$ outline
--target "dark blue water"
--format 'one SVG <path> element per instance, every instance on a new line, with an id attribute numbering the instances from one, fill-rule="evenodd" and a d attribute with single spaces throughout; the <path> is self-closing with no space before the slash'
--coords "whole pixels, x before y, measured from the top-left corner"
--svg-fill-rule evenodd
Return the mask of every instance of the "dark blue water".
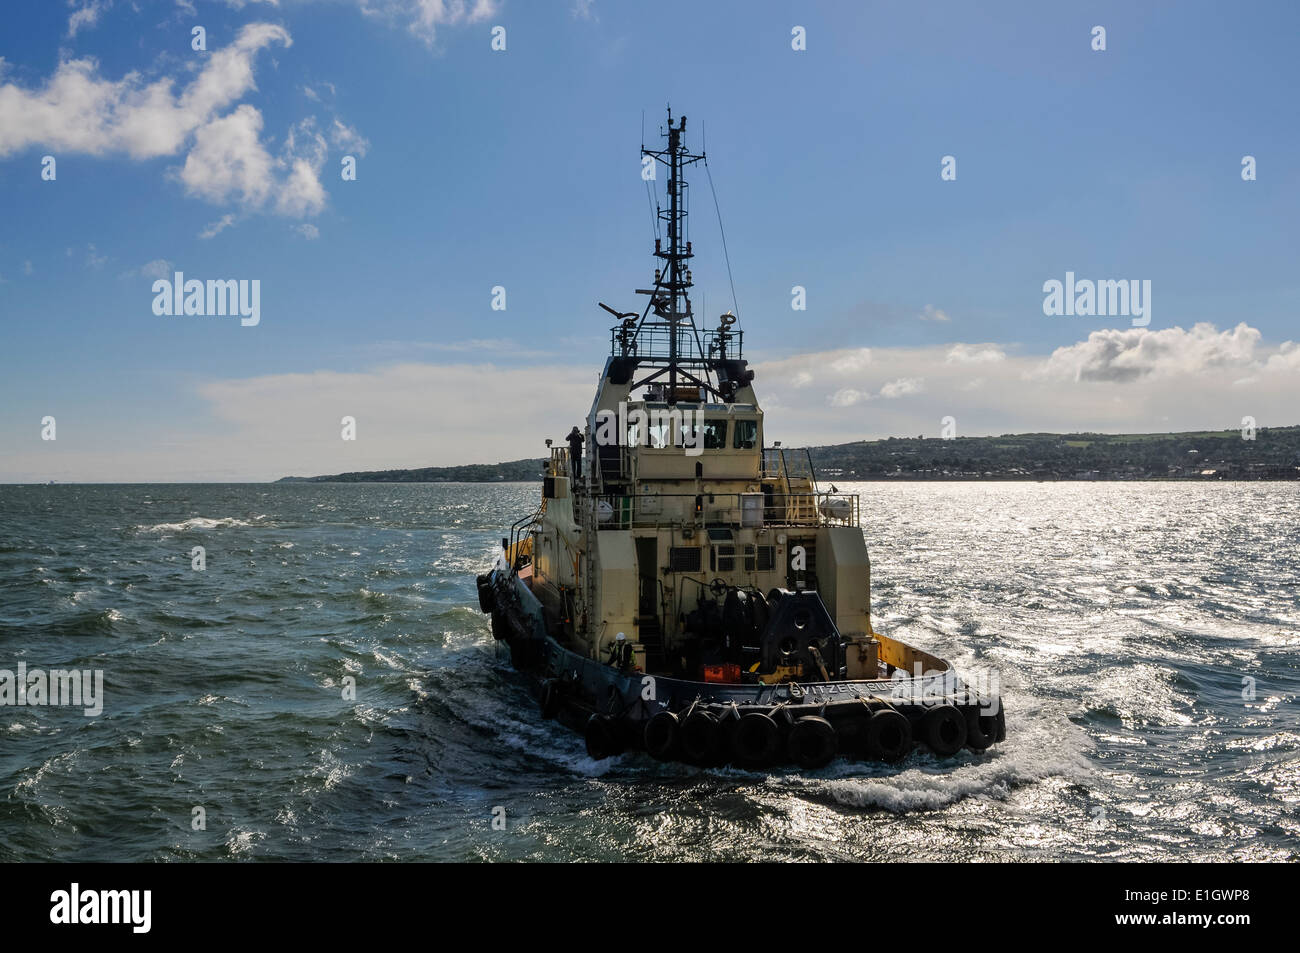
<path id="1" fill-rule="evenodd" d="M 838 763 L 812 776 L 662 766 L 636 753 L 598 764 L 587 758 L 580 738 L 539 717 L 522 683 L 499 656 L 475 600 L 473 577 L 494 555 L 504 527 L 537 504 L 537 485 L 0 486 L 0 669 L 102 669 L 106 686 L 102 715 L 55 707 L 0 707 L 0 859 L 811 859 L 1297 859 L 1300 835 L 1300 493 L 1290 484 L 997 484 L 862 484 L 864 527 L 873 558 L 875 626 L 973 669 L 997 672 L 1009 711 L 1007 744 L 942 762 L 920 752 L 899 766 Z M 207 570 L 191 569 L 192 547 L 206 547 Z M 205 810 L 205 830 L 193 827 L 195 807 Z"/>

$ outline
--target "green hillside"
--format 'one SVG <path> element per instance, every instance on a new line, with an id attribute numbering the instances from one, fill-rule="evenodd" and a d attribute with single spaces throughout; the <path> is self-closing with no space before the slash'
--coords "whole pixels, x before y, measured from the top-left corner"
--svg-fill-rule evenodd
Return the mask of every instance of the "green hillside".
<path id="1" fill-rule="evenodd" d="M 1254 440 L 1246 440 L 1238 430 L 1156 434 L 1038 433 L 944 439 L 922 437 L 885 439 L 808 448 L 819 476 L 826 480 L 915 479 L 1295 479 L 1300 478 L 1300 426 L 1258 429 Z M 538 457 L 501 463 L 358 472 L 309 477 L 285 477 L 280 482 L 382 482 L 386 483 L 531 481 L 540 479 L 544 460 Z"/>

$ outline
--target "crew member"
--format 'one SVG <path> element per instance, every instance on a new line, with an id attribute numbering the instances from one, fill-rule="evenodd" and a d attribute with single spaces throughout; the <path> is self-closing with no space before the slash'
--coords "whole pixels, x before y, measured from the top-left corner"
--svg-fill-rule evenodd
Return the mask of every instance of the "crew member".
<path id="1" fill-rule="evenodd" d="M 625 633 L 619 632 L 609 649 L 610 658 L 608 664 L 622 671 L 626 671 L 631 663 L 633 655 L 632 645 L 627 642 Z"/>
<path id="2" fill-rule="evenodd" d="M 581 471 L 581 461 L 582 449 L 584 438 L 575 425 L 567 436 L 572 476 L 575 483 L 579 482 Z"/>

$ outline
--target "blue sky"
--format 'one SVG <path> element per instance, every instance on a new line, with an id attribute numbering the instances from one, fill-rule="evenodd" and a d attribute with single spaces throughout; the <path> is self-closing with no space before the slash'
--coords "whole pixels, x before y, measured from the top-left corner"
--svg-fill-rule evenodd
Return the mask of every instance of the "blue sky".
<path id="1" fill-rule="evenodd" d="M 7 4 L 0 55 L 0 480 L 233 480 L 358 469 L 531 457 L 585 414 L 609 332 L 596 300 L 631 309 L 654 264 L 638 145 L 655 142 L 666 102 L 689 117 L 689 144 L 706 143 L 727 235 L 748 354 L 757 364 L 770 437 L 797 444 L 933 431 L 952 413 L 962 434 L 1039 430 L 1161 430 L 1299 423 L 1300 135 L 1295 102 L 1300 6 L 1285 4 L 676 3 L 362 0 L 79 0 Z M 262 321 L 153 314 L 151 282 L 174 268 L 193 278 L 259 279 Z M 1151 325 L 1135 329 L 1127 317 L 1044 316 L 1042 283 L 1070 271 L 1081 278 L 1150 280 Z M 713 315 L 732 306 L 707 177 L 690 177 L 697 313 Z M 358 417 L 358 441 L 339 440 L 341 414 Z M 340 179 L 342 156 L 357 157 L 357 181 Z M 791 311 L 792 286 L 807 288 L 807 311 Z M 43 416 L 57 418 L 57 441 L 40 440 Z M 956 157 L 956 181 L 940 180 L 942 156 Z M 1258 180 L 1242 181 L 1242 156 L 1256 157 Z M 490 309 L 494 285 L 506 287 L 507 310 Z M 42 156 L 55 156 L 57 179 L 41 180 Z M 1091 50 L 1093 26 L 1106 27 L 1106 51 Z M 193 26 L 206 29 L 207 51 L 191 50 Z M 807 50 L 791 50 L 793 26 L 806 28 Z M 506 51 L 490 49 L 495 26 L 505 27 Z"/>

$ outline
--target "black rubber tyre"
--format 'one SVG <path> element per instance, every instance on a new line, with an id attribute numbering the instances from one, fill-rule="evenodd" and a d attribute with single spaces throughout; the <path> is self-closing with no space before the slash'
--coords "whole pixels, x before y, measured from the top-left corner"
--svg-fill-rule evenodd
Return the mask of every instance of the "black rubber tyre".
<path id="1" fill-rule="evenodd" d="M 921 735 L 926 745 L 939 757 L 949 757 L 960 751 L 967 741 L 967 728 L 966 719 L 958 709 L 950 705 L 942 705 L 931 710 L 923 718 L 921 724 Z"/>
<path id="2" fill-rule="evenodd" d="M 694 764 L 710 764 L 717 760 L 720 738 L 720 728 L 717 717 L 707 711 L 696 710 L 680 723 L 679 740 L 682 753 L 685 759 Z"/>
<path id="3" fill-rule="evenodd" d="M 492 634 L 495 640 L 500 641 L 506 640 L 509 635 L 508 625 L 502 613 L 498 610 L 494 610 L 491 615 L 491 628 Z"/>
<path id="4" fill-rule="evenodd" d="M 787 745 L 790 758 L 802 768 L 810 770 L 822 768 L 832 761 L 838 749 L 838 742 L 834 728 L 827 720 L 819 716 L 810 715 L 798 719 L 791 730 Z"/>
<path id="5" fill-rule="evenodd" d="M 910 751 L 913 745 L 913 735 L 911 723 L 904 715 L 892 709 L 882 708 L 873 714 L 866 727 L 864 746 L 866 756 L 872 759 L 892 763 L 902 760 Z"/>
<path id="6" fill-rule="evenodd" d="M 998 720 L 997 715 L 982 715 L 980 707 L 974 707 L 967 709 L 965 716 L 967 727 L 966 745 L 976 752 L 985 750 L 997 741 L 998 729 Z"/>
<path id="7" fill-rule="evenodd" d="M 780 753 L 781 741 L 779 726 L 771 716 L 763 712 L 751 711 L 742 715 L 732 729 L 731 736 L 732 758 L 737 765 L 750 768 L 767 766 L 774 762 Z"/>
<path id="8" fill-rule="evenodd" d="M 541 684 L 539 700 L 542 717 L 547 720 L 555 718 L 559 711 L 562 700 L 559 684 L 555 679 L 547 679 Z"/>
<path id="9" fill-rule="evenodd" d="M 476 579 L 478 596 L 481 610 L 484 614 L 492 613 L 495 608 L 496 600 L 488 575 L 484 574 L 479 574 Z"/>
<path id="10" fill-rule="evenodd" d="M 585 730 L 586 751 L 593 760 L 602 760 L 621 753 L 623 749 L 615 721 L 609 715 L 593 714 L 588 720 Z"/>
<path id="11" fill-rule="evenodd" d="M 646 751 L 655 759 L 661 761 L 671 761 L 676 753 L 680 731 L 679 721 L 675 713 L 664 710 L 655 714 L 646 722 L 643 732 L 643 743 Z"/>

